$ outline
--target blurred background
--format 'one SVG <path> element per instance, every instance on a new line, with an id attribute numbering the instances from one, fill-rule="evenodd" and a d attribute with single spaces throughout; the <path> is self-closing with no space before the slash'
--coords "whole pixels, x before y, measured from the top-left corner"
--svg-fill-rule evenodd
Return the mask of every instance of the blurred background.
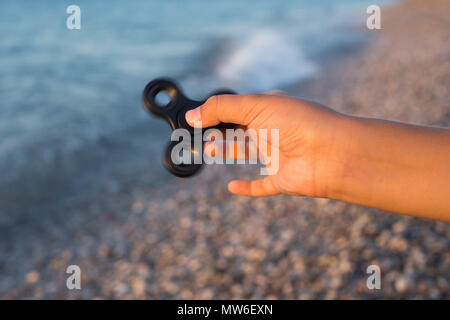
<path id="1" fill-rule="evenodd" d="M 146 83 L 159 75 L 176 79 L 187 96 L 200 100 L 217 87 L 227 87 L 242 93 L 280 89 L 322 102 L 344 112 L 423 124 L 448 126 L 450 121 L 450 39 L 449 2 L 441 0 L 377 1 L 382 8 L 382 30 L 368 31 L 365 27 L 370 0 L 226 1 L 49 1 L 1 1 L 0 7 L 0 298 L 166 298 L 280 298 L 284 299 L 339 298 L 450 298 L 450 229 L 448 224 L 394 215 L 338 202 L 282 196 L 252 200 L 227 194 L 226 182 L 234 177 L 250 176 L 256 172 L 251 168 L 214 166 L 206 168 L 199 176 L 185 180 L 172 177 L 161 165 L 162 153 L 171 133 L 167 124 L 148 115 L 142 107 L 141 94 Z M 73 291 L 66 289 L 66 267 L 72 263 L 82 267 L 82 289 Z M 382 269 L 382 290 L 373 291 L 366 289 L 366 267 L 377 263 Z M 67 7 L 73 3 L 81 7 L 81 30 L 66 29 Z"/>

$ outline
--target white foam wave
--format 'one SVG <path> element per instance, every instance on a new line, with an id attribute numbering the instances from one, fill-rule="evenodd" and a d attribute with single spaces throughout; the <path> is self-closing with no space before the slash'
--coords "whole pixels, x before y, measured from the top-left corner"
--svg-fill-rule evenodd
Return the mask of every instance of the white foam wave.
<path id="1" fill-rule="evenodd" d="M 302 52 L 300 44 L 286 34 L 273 30 L 261 30 L 244 40 L 238 43 L 224 59 L 222 59 L 220 64 L 216 66 L 215 75 L 220 83 L 226 84 L 236 88 L 259 91 L 273 89 L 280 85 L 303 79 L 309 77 L 317 71 L 318 67 L 314 62 L 306 58 Z"/>

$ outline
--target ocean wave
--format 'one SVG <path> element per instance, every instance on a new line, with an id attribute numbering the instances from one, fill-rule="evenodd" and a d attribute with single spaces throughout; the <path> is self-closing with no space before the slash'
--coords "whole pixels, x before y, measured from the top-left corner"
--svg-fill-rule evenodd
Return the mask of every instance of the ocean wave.
<path id="1" fill-rule="evenodd" d="M 262 30 L 253 34 L 248 38 L 238 44 L 234 49 L 215 69 L 215 73 L 220 82 L 231 83 L 237 87 L 252 90 L 262 91 L 272 89 L 280 85 L 306 78 L 312 75 L 318 70 L 318 66 L 311 60 L 306 58 L 301 49 L 301 45 L 293 39 L 275 30 Z"/>
<path id="2" fill-rule="evenodd" d="M 237 40 L 229 40 L 226 45 L 211 48 L 207 59 L 202 53 L 202 59 L 208 63 L 207 67 L 202 69 L 202 73 L 190 72 L 182 81 L 183 87 L 192 92 L 198 94 L 197 88 L 212 90 L 218 87 L 238 88 L 240 93 L 249 92 L 260 92 L 270 90 L 288 84 L 305 79 L 315 74 L 320 69 L 314 60 L 308 58 L 302 48 L 301 42 L 297 39 L 274 29 L 263 29 L 252 33 L 243 39 Z"/>

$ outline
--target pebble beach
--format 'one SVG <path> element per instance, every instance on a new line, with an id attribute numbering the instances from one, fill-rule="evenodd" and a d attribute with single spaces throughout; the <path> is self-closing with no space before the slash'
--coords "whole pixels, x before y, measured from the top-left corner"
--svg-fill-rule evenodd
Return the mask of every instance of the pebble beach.
<path id="1" fill-rule="evenodd" d="M 226 189 L 226 183 L 236 177 L 253 177 L 258 172 L 256 168 L 214 165 L 206 168 L 198 175 L 189 179 L 173 178 L 161 168 L 159 174 L 166 178 L 167 183 L 161 186 L 148 183 L 150 177 L 144 173 L 140 177 L 123 178 L 120 185 L 104 185 L 89 199 L 73 199 L 59 209 L 65 211 L 64 218 L 54 218 L 32 229 L 5 230 L 0 249 L 0 299 L 378 299 L 450 299 L 450 224 L 400 215 L 331 200 L 296 197 L 284 195 L 264 198 L 249 198 L 232 195 Z M 318 101 L 347 114 L 403 121 L 425 125 L 450 126 L 450 3 L 446 0 L 408 0 L 382 9 L 382 29 L 370 31 L 368 40 L 351 52 L 329 62 L 311 79 L 295 86 L 296 95 Z M 74 264 L 80 266 L 82 273 L 81 290 L 67 290 L 66 285 L 66 267 Z M 381 270 L 381 290 L 368 290 L 366 268 L 377 264 Z"/>

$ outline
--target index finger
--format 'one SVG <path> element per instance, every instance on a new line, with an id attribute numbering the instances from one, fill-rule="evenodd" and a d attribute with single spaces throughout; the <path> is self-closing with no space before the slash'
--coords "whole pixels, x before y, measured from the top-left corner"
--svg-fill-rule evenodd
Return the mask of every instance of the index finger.
<path id="1" fill-rule="evenodd" d="M 196 121 L 202 121 L 202 127 L 210 127 L 218 124 L 221 122 L 233 123 L 246 126 L 257 113 L 256 106 L 260 95 L 248 94 L 246 95 L 218 95 L 210 97 L 204 104 L 186 113 L 186 120 L 192 127 Z"/>

